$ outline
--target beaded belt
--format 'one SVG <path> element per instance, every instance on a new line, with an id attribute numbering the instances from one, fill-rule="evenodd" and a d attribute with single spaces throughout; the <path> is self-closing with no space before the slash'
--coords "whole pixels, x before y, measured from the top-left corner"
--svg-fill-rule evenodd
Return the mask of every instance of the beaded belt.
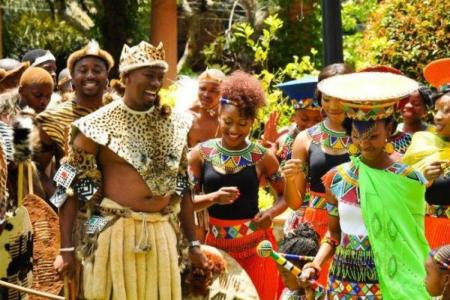
<path id="1" fill-rule="evenodd" d="M 240 238 L 248 235 L 252 233 L 257 230 L 256 224 L 251 220 L 240 224 L 229 226 L 223 226 L 210 224 L 209 226 L 211 234 L 216 238 L 227 239 L 231 239 Z"/>

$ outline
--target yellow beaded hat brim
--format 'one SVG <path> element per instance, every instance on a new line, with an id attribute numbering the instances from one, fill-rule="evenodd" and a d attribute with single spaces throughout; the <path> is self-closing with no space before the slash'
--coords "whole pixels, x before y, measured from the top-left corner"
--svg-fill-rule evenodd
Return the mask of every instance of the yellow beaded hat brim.
<path id="1" fill-rule="evenodd" d="M 396 102 L 418 89 L 418 83 L 410 78 L 396 74 L 380 72 L 360 72 L 350 74 L 340 75 L 328 78 L 322 81 L 318 84 L 318 88 L 325 99 L 337 99 L 343 104 L 344 110 L 348 118 L 359 120 L 377 120 L 384 119 L 394 114 Z"/>

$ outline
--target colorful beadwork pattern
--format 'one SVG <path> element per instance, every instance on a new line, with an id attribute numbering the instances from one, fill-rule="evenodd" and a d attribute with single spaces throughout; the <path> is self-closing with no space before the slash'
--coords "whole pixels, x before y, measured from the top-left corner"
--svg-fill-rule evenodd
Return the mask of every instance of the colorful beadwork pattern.
<path id="1" fill-rule="evenodd" d="M 220 145 L 220 139 L 214 139 L 205 142 L 200 145 L 200 153 L 204 159 L 212 163 L 213 166 L 219 169 L 223 170 L 227 173 L 235 173 L 241 170 L 245 167 L 255 165 L 258 161 L 262 159 L 266 151 L 264 147 L 258 144 L 251 142 L 249 144 L 246 148 L 236 151 L 229 150 Z"/>
<path id="2" fill-rule="evenodd" d="M 336 167 L 336 173 L 333 178 L 330 188 L 331 192 L 338 198 L 342 201 L 348 204 L 353 205 L 359 205 L 358 170 L 353 163 L 349 162 Z M 401 163 L 396 162 L 388 167 L 386 171 L 396 174 L 404 176 L 414 180 L 417 180 L 422 183 L 426 183 L 426 180 L 421 173 L 415 171 L 410 167 L 406 165 Z"/>
<path id="3" fill-rule="evenodd" d="M 257 226 L 251 221 L 247 221 L 247 222 L 237 225 L 232 226 L 228 226 L 210 225 L 210 231 L 216 239 L 231 239 L 240 238 L 250 234 L 257 230 Z"/>
<path id="4" fill-rule="evenodd" d="M 399 154 L 404 154 L 411 143 L 412 137 L 409 133 L 401 132 L 396 132 L 395 134 L 391 136 L 390 142 L 393 143 L 396 152 L 401 153 Z"/>
<path id="5" fill-rule="evenodd" d="M 326 149 L 330 150 L 333 152 L 341 152 L 347 149 L 350 143 L 350 137 L 344 132 L 337 132 L 330 129 L 325 126 L 324 122 L 320 122 L 320 123 L 306 130 L 308 134 L 311 138 L 313 143 L 319 144 Z"/>

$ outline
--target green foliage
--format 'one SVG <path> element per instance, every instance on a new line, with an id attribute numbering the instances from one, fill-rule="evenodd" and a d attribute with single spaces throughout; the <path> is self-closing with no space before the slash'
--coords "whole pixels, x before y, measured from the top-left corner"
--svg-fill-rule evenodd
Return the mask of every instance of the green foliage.
<path id="1" fill-rule="evenodd" d="M 275 69 L 285 65 L 291 61 L 294 56 L 302 57 L 310 54 L 310 48 L 317 49 L 317 55 L 314 56 L 313 64 L 320 68 L 322 64 L 322 47 L 323 49 L 320 1 L 312 0 L 278 0 L 278 12 L 279 18 L 283 21 L 284 25 L 279 31 L 276 39 L 271 47 L 271 51 L 269 55 L 269 68 Z"/>
<path id="2" fill-rule="evenodd" d="M 361 62 L 361 66 L 375 63 L 390 65 L 399 69 L 407 75 L 413 78 L 423 79 L 422 74 L 423 67 L 433 60 L 444 57 L 450 57 L 450 4 L 449 0 L 412 0 L 408 1 L 398 0 L 385 0 L 379 6 L 368 22 L 364 37 L 357 50 Z"/>
<path id="3" fill-rule="evenodd" d="M 279 17 L 275 14 L 267 18 L 264 23 L 265 25 L 260 36 L 256 35 L 254 28 L 245 22 L 234 24 L 231 31 L 226 35 L 220 36 L 211 44 L 206 47 L 203 52 L 206 58 L 206 62 L 209 67 L 219 68 L 227 72 L 237 69 L 242 69 L 254 74 L 259 78 L 266 93 L 267 101 L 266 107 L 259 112 L 258 117 L 259 122 L 255 122 L 253 137 L 258 138 L 262 133 L 263 129 L 263 125 L 272 111 L 277 111 L 281 113 L 279 125 L 285 126 L 291 123 L 290 120 L 293 111 L 287 99 L 283 97 L 281 91 L 274 87 L 278 84 L 291 79 L 299 78 L 306 74 L 317 73 L 314 62 L 318 51 L 312 48 L 310 51 L 311 56 L 304 56 L 300 58 L 298 56 L 294 56 L 292 61 L 281 67 L 272 70 L 269 68 L 273 42 L 277 39 L 277 35 L 283 27 L 283 23 Z"/>
<path id="4" fill-rule="evenodd" d="M 4 31 L 4 56 L 15 58 L 20 60 L 24 53 L 31 49 L 37 48 L 50 49 L 58 61 L 65 61 L 70 53 L 84 45 L 87 40 L 80 32 L 65 21 L 60 19 L 56 16 L 53 18 L 50 14 L 33 12 L 19 12 L 17 13 L 5 14 L 4 21 L 4 26 L 9 29 Z"/>
<path id="5" fill-rule="evenodd" d="M 362 64 L 356 50 L 363 39 L 363 35 L 362 31 L 370 16 L 377 7 L 378 3 L 378 0 L 347 0 L 342 3 L 342 12 L 341 10 L 342 18 L 343 39 L 344 53 L 344 61 L 348 64 L 355 66 Z"/>

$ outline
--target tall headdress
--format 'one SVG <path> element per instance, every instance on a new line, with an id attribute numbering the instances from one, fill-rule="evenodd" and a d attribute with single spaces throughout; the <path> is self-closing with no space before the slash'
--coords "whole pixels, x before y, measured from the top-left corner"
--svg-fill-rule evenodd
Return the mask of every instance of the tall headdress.
<path id="1" fill-rule="evenodd" d="M 74 67 L 76 63 L 83 58 L 88 56 L 92 56 L 97 57 L 101 59 L 106 63 L 108 71 L 114 66 L 114 60 L 112 56 L 106 51 L 100 48 L 99 44 L 95 40 L 91 40 L 86 46 L 81 49 L 74 52 L 70 55 L 67 61 L 67 67 L 72 74 Z"/>
<path id="2" fill-rule="evenodd" d="M 410 78 L 397 74 L 381 72 L 361 72 L 349 74 L 340 75 L 323 80 L 318 84 L 318 88 L 322 93 L 324 98 L 333 98 L 341 101 L 347 116 L 352 119 L 363 121 L 384 119 L 393 115 L 396 102 L 418 89 L 418 83 Z"/>
<path id="3" fill-rule="evenodd" d="M 450 58 L 439 59 L 434 61 L 430 63 L 424 68 L 423 73 L 426 80 L 429 84 L 441 91 L 446 90 L 450 90 Z"/>
<path id="4" fill-rule="evenodd" d="M 165 60 L 165 53 L 162 42 L 156 47 L 142 40 L 138 45 L 131 47 L 124 45 L 120 58 L 119 69 L 120 74 L 123 75 L 131 71 L 139 68 L 146 67 L 157 66 L 163 68 L 166 72 L 168 69 L 168 64 Z"/>
<path id="5" fill-rule="evenodd" d="M 308 109 L 319 110 L 320 106 L 316 98 L 316 92 L 318 80 L 316 76 L 306 76 L 300 79 L 290 81 L 277 85 L 276 87 L 282 90 L 284 94 L 288 96 L 291 100 L 292 105 L 295 110 L 300 109 Z"/>

